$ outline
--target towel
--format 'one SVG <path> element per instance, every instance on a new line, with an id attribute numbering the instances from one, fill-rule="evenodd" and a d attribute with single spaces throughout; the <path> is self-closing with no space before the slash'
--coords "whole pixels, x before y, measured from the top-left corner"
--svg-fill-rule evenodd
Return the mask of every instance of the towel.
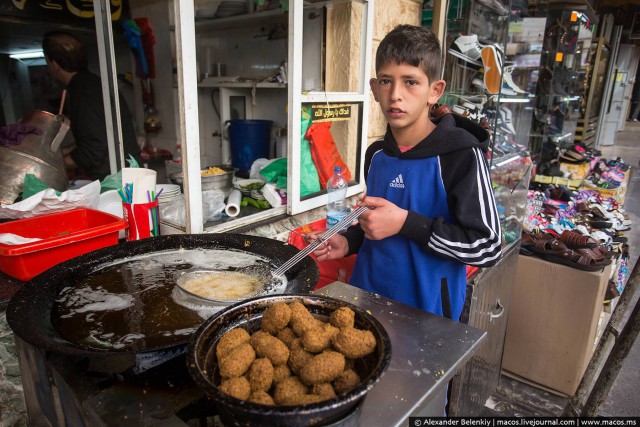
<path id="1" fill-rule="evenodd" d="M 34 125 L 20 123 L 3 126 L 5 127 L 0 128 L 0 144 L 4 146 L 17 145 L 21 143 L 28 135 L 32 133 L 38 135 L 42 135 L 42 130 Z"/>

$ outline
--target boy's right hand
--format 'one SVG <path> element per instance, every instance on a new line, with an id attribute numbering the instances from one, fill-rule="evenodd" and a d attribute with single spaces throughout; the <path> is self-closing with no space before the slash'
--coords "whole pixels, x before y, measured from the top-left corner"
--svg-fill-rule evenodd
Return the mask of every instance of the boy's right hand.
<path id="1" fill-rule="evenodd" d="M 336 259 L 345 257 L 348 252 L 348 243 L 346 238 L 340 234 L 336 234 L 326 241 L 318 246 L 318 248 L 312 252 L 317 261 L 323 261 Z M 305 234 L 304 239 L 308 244 L 316 240 L 320 235 L 324 233 L 323 231 L 318 231 Z"/>

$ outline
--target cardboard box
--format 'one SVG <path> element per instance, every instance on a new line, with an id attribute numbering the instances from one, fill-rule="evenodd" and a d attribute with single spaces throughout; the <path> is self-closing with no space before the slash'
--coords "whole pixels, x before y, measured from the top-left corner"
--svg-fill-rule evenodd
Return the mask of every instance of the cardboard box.
<path id="1" fill-rule="evenodd" d="M 582 180 L 586 178 L 589 174 L 591 170 L 591 163 L 574 164 L 562 162 L 561 161 L 559 165 L 561 171 L 570 174 L 569 178 L 574 179 L 578 179 Z"/>
<path id="2" fill-rule="evenodd" d="M 611 265 L 599 272 L 589 272 L 545 261 L 537 257 L 520 255 L 509 313 L 503 359 L 503 369 L 528 380 L 569 396 L 575 394 L 593 352 L 598 323 L 603 307 L 603 299 L 611 269 Z"/>

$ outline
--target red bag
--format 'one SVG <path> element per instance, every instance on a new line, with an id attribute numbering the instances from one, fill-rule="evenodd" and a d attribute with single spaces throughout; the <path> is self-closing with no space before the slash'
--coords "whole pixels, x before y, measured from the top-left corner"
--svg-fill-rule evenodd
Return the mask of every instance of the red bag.
<path id="1" fill-rule="evenodd" d="M 327 182 L 333 174 L 335 165 L 342 167 L 342 174 L 348 182 L 351 180 L 351 175 L 338 150 L 330 130 L 331 122 L 322 122 L 320 123 L 312 123 L 305 134 L 305 139 L 309 140 L 311 149 L 312 158 L 317 168 L 321 189 L 325 191 Z"/>

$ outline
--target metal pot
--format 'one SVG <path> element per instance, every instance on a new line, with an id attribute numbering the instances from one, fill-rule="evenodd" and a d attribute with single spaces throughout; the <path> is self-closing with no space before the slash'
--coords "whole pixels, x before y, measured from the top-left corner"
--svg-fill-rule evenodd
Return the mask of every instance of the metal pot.
<path id="1" fill-rule="evenodd" d="M 137 241 L 125 242 L 82 255 L 60 264 L 44 272 L 25 284 L 12 298 L 7 308 L 6 314 L 8 322 L 14 333 L 24 340 L 44 350 L 89 360 L 91 370 L 111 373 L 143 370 L 154 365 L 155 361 L 159 363 L 184 353 L 190 336 L 186 335 L 177 342 L 169 346 L 148 349 L 141 351 L 96 350 L 80 346 L 63 338 L 53 325 L 52 316 L 55 300 L 64 287 L 72 286 L 82 278 L 105 265 L 139 255 L 183 248 L 188 249 L 206 248 L 211 249 L 230 249 L 241 250 L 259 255 L 270 260 L 273 265 L 280 265 L 300 251 L 294 246 L 263 237 L 227 233 L 225 234 L 173 235 L 156 237 Z M 288 282 L 284 293 L 309 293 L 315 286 L 319 276 L 319 270 L 312 258 L 307 257 L 286 274 Z"/>
<path id="2" fill-rule="evenodd" d="M 64 116 L 42 111 L 35 110 L 22 119 L 19 123 L 32 125 L 42 130 L 42 134 L 38 135 L 31 133 L 22 140 L 20 144 L 12 146 L 0 146 L 0 180 L 3 184 L 0 194 L 0 204 L 11 204 L 23 190 L 24 178 L 26 173 L 34 175 L 43 182 L 56 190 L 64 191 L 69 187 L 63 161 L 63 157 L 60 146 L 69 128 L 69 123 Z"/>
<path id="3" fill-rule="evenodd" d="M 215 166 L 225 171 L 225 173 L 201 177 L 201 185 L 202 191 L 218 189 L 224 191 L 226 196 L 232 190 L 235 173 L 239 169 L 234 167 L 224 166 Z M 182 172 L 177 172 L 170 175 L 170 180 L 175 184 L 182 186 L 184 181 Z M 201 172 L 208 170 L 209 166 L 201 168 Z"/>
<path id="4" fill-rule="evenodd" d="M 190 374 L 196 383 L 216 405 L 220 418 L 225 426 L 267 427 L 328 425 L 342 419 L 349 413 L 364 399 L 367 393 L 380 379 L 389 366 L 391 358 L 391 342 L 386 330 L 373 316 L 355 305 L 334 298 L 318 295 L 299 295 L 276 295 L 249 299 L 229 307 L 206 320 L 193 335 L 187 354 L 187 366 Z M 237 327 L 241 327 L 252 333 L 260 329 L 260 323 L 265 309 L 276 302 L 290 303 L 294 301 L 301 301 L 313 315 L 327 317 L 335 310 L 345 306 L 350 308 L 356 313 L 355 328 L 370 330 L 376 338 L 377 345 L 373 353 L 355 361 L 354 368 L 362 380 L 360 385 L 348 392 L 326 401 L 308 405 L 275 407 L 252 403 L 234 398 L 220 391 L 216 385 L 220 382 L 215 351 L 218 340 L 228 331 Z"/>

